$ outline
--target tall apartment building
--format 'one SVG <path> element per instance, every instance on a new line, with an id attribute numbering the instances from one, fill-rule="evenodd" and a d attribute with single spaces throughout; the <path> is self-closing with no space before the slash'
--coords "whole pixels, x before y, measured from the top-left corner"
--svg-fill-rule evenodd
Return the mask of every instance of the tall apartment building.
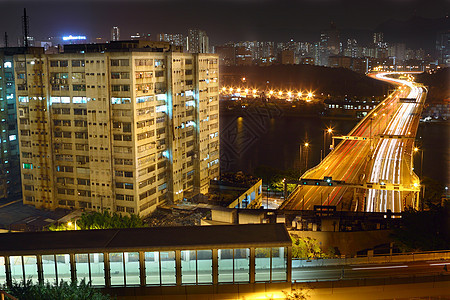
<path id="1" fill-rule="evenodd" d="M 164 201 L 176 201 L 201 193 L 207 193 L 210 180 L 219 176 L 219 153 L 218 56 L 211 54 L 190 54 L 151 47 L 156 42 L 128 41 L 115 43 L 115 47 L 122 50 L 108 51 L 112 44 L 96 45 L 72 45 L 65 48 L 65 53 L 49 55 L 18 55 L 14 57 L 16 84 L 18 103 L 20 154 L 24 203 L 43 208 L 80 208 L 88 210 L 105 210 L 147 215 Z M 17 86 L 27 86 L 19 90 Z"/>
<path id="2" fill-rule="evenodd" d="M 19 194 L 21 190 L 20 177 L 19 142 L 17 124 L 16 95 L 16 88 L 14 74 L 14 55 L 30 53 L 43 53 L 43 48 L 7 47 L 9 48 L 0 48 L 0 199 Z M 19 88 L 22 89 L 21 85 Z"/>
<path id="3" fill-rule="evenodd" d="M 374 32 L 373 37 L 373 44 L 377 45 L 382 42 L 384 41 L 384 36 L 383 32 Z"/>
<path id="4" fill-rule="evenodd" d="M 189 29 L 188 33 L 187 42 L 187 51 L 191 53 L 209 53 L 209 37 L 207 36 L 205 31 L 197 29 Z"/>
<path id="5" fill-rule="evenodd" d="M 120 39 L 120 31 L 119 27 L 115 26 L 113 26 L 111 30 L 111 41 L 119 41 Z"/>
<path id="6" fill-rule="evenodd" d="M 160 41 L 169 42 L 170 44 L 183 47 L 183 49 L 186 49 L 186 40 L 183 35 L 184 34 L 176 33 L 175 34 L 169 33 L 160 33 L 158 36 L 158 40 Z"/>
<path id="7" fill-rule="evenodd" d="M 440 64 L 442 64 L 446 65 L 450 64 L 450 30 L 445 30 L 447 31 L 440 31 L 437 33 L 436 42 L 436 55 Z"/>

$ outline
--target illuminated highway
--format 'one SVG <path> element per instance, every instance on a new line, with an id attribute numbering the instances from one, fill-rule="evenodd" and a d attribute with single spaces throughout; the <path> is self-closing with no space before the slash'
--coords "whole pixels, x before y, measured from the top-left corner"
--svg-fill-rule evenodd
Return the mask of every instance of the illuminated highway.
<path id="1" fill-rule="evenodd" d="M 350 140 L 345 139 L 317 166 L 309 170 L 302 175 L 301 179 L 322 179 L 326 176 L 331 177 L 333 181 L 344 181 L 345 183 L 334 186 L 321 186 L 299 185 L 282 205 L 280 209 L 296 210 L 311 209 L 316 205 L 336 205 L 338 209 L 359 211 L 378 212 L 385 212 L 389 209 L 393 212 L 401 212 L 405 206 L 417 206 L 417 192 L 420 188 L 420 179 L 413 173 L 411 160 L 413 153 L 415 137 L 421 113 L 426 96 L 426 89 L 419 84 L 412 82 L 412 75 L 396 73 L 378 73 L 369 75 L 376 79 L 386 81 L 396 85 L 397 89 L 365 117 L 347 136 Z"/>

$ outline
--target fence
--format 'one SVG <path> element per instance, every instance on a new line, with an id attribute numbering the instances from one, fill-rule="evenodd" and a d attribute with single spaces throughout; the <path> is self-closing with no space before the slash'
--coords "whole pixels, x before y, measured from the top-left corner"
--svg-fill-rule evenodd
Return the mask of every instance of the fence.
<path id="1" fill-rule="evenodd" d="M 437 260 L 450 260 L 450 251 L 432 251 L 428 252 L 406 253 L 387 255 L 379 255 L 360 257 L 345 258 L 327 259 L 300 259 L 292 258 L 292 268 L 314 267 L 333 266 L 340 266 L 358 264 L 378 264 L 385 263 L 408 262 L 414 261 Z"/>

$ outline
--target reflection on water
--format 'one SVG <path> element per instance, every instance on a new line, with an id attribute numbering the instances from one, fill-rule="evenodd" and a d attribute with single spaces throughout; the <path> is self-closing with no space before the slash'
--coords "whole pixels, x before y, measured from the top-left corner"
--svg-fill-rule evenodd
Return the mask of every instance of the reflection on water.
<path id="1" fill-rule="evenodd" d="M 356 125 L 358 121 L 338 120 L 325 120 L 318 117 L 314 118 L 261 115 L 249 113 L 238 115 L 222 115 L 220 120 L 221 136 L 221 168 L 222 172 L 242 170 L 251 174 L 258 165 L 265 165 L 280 169 L 300 168 L 300 146 L 306 142 L 309 142 L 308 167 L 316 166 L 321 160 L 321 152 L 324 148 L 324 130 L 329 127 L 333 128 L 333 134 L 346 134 Z M 449 123 L 438 124 L 421 124 L 418 136 L 422 136 L 424 153 L 424 176 L 433 178 L 443 183 L 448 183 L 449 175 L 450 146 L 448 137 Z M 325 152 L 329 152 L 330 138 L 325 136 L 326 140 Z M 420 165 L 420 160 L 415 162 L 417 172 Z M 303 160 L 306 157 L 303 150 Z"/>
<path id="2" fill-rule="evenodd" d="M 450 183 L 450 122 L 437 123 L 422 123 L 420 124 L 417 136 L 417 144 L 423 151 L 423 175 L 434 179 L 448 186 Z M 414 162 L 416 174 L 420 174 L 420 156 L 416 154 Z"/>
<path id="3" fill-rule="evenodd" d="M 322 120 L 318 118 L 286 117 L 278 117 L 263 119 L 252 115 L 238 116 L 228 116 L 221 116 L 221 157 L 222 171 L 235 171 L 242 170 L 250 173 L 259 165 L 266 165 L 281 169 L 290 169 L 300 167 L 300 146 L 306 142 L 309 142 L 308 165 L 311 167 L 319 162 L 323 150 L 324 130 L 330 126 L 334 128 L 334 132 L 338 134 L 344 134 L 356 125 L 356 121 L 338 121 Z M 330 139 L 327 137 L 327 154 L 329 151 Z"/>

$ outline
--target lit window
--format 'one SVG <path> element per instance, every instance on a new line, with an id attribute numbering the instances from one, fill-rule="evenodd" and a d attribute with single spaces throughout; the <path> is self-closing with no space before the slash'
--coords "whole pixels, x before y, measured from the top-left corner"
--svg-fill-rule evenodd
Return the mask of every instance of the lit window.
<path id="1" fill-rule="evenodd" d="M 29 163 L 23 163 L 23 169 L 33 169 L 33 164 Z"/>

